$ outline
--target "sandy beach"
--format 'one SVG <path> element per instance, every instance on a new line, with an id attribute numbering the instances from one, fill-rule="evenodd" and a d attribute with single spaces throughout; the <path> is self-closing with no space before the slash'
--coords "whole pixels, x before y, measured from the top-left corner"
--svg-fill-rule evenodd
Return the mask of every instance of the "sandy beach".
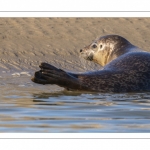
<path id="1" fill-rule="evenodd" d="M 85 46 L 90 44 L 97 37 L 109 34 L 117 34 L 122 36 L 129 40 L 133 44 L 147 51 L 150 51 L 149 44 L 149 40 L 150 32 L 149 28 L 150 24 L 150 18 L 0 18 L 0 70 L 5 71 L 22 71 L 24 70 L 33 71 L 37 70 L 40 63 L 44 61 L 48 62 L 58 67 L 62 68 L 66 70 L 77 71 L 82 71 L 86 70 L 81 62 L 79 55 L 79 50 Z"/>

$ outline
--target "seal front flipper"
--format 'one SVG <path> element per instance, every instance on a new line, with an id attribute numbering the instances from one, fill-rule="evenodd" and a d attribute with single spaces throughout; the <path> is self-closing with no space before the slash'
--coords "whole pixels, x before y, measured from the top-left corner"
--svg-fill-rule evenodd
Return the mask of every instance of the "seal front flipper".
<path id="1" fill-rule="evenodd" d="M 34 76 L 31 80 L 36 83 L 43 84 L 56 84 L 57 82 L 58 81 L 54 78 L 49 77 L 49 80 L 47 80 L 47 77 L 42 74 L 43 72 L 43 71 L 47 70 L 47 72 L 54 71 L 54 70 L 58 71 L 60 70 L 55 67 L 49 64 L 42 62 L 44 63 L 41 63 L 39 67 L 41 68 L 41 70 L 36 72 L 35 72 Z"/>
<path id="2" fill-rule="evenodd" d="M 40 67 L 41 69 L 40 71 L 36 72 L 35 71 L 35 75 L 33 79 L 31 80 L 34 82 L 41 84 L 56 84 L 62 87 L 69 89 L 82 90 L 82 89 L 85 90 L 87 89 L 87 87 L 81 83 L 82 82 L 78 80 L 78 75 L 76 74 L 71 73 L 67 72 L 63 71 L 65 70 L 59 69 L 49 64 L 45 63 L 41 63 Z"/>

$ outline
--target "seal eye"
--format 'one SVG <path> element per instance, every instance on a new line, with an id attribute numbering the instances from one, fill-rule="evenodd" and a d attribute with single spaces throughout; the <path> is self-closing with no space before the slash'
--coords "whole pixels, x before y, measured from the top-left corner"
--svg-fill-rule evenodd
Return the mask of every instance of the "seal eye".
<path id="1" fill-rule="evenodd" d="M 100 45 L 100 50 L 102 47 L 102 45 Z"/>
<path id="2" fill-rule="evenodd" d="M 98 46 L 95 44 L 91 46 L 93 47 L 91 48 L 96 48 Z"/>

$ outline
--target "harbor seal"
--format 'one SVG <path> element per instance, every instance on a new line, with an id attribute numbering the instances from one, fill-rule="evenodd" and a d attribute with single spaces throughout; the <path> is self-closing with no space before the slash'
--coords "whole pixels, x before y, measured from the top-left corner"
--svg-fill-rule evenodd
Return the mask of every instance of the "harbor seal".
<path id="1" fill-rule="evenodd" d="M 56 84 L 70 90 L 94 91 L 95 92 L 118 92 L 116 93 L 125 92 L 133 92 L 146 91 L 150 91 L 150 53 L 143 50 L 132 44 L 124 38 L 118 35 L 106 35 L 95 40 L 89 45 L 80 50 L 81 56 L 87 60 L 92 61 L 101 65 L 103 69 L 96 71 L 81 73 L 76 73 L 67 72 L 61 69 L 59 69 L 49 64 L 43 62 L 40 66 L 41 70 L 36 72 L 31 81 L 41 84 Z"/>

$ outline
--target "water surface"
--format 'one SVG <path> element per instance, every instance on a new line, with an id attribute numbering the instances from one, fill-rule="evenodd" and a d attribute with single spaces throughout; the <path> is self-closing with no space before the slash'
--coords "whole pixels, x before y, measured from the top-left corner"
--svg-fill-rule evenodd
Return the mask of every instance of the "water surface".
<path id="1" fill-rule="evenodd" d="M 150 93 L 124 93 L 120 94 L 110 93 L 89 93 L 73 91 L 67 91 L 62 88 L 55 85 L 39 85 L 34 83 L 30 81 L 31 75 L 26 73 L 14 74 L 10 76 L 1 76 L 0 81 L 1 94 L 0 95 L 0 132 L 26 133 L 24 132 L 33 133 L 33 132 L 40 133 L 42 132 L 55 133 L 69 132 L 76 133 L 76 132 L 81 133 L 89 132 L 96 133 L 112 133 L 125 132 L 150 132 Z"/>

